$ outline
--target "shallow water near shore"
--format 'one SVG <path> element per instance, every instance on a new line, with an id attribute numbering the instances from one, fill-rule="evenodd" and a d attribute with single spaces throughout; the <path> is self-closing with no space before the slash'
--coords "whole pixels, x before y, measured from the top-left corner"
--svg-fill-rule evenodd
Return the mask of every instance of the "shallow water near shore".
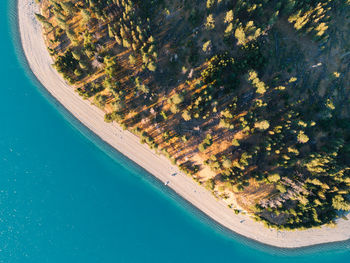
<path id="1" fill-rule="evenodd" d="M 27 66 L 21 50 L 17 32 L 16 1 L 6 0 L 0 2 L 0 26 L 1 36 L 0 47 L 3 53 L 0 68 L 1 83 L 0 126 L 0 262 L 216 262 L 308 262 L 313 259 L 318 262 L 344 262 L 350 257 L 350 241 L 295 250 L 287 250 L 271 248 L 245 239 L 222 229 L 140 168 L 111 149 L 85 128 L 58 104 L 36 81 Z"/>

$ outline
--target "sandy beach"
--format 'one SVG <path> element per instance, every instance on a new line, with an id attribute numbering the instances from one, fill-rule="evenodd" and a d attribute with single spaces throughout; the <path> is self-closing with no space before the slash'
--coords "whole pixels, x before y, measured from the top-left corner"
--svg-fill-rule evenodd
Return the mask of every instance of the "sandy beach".
<path id="1" fill-rule="evenodd" d="M 256 222 L 244 215 L 236 215 L 222 200 L 216 200 L 210 192 L 197 184 L 189 177 L 183 174 L 164 157 L 158 155 L 146 145 L 141 144 L 138 137 L 127 131 L 123 131 L 118 125 L 104 122 L 104 113 L 96 107 L 91 105 L 89 101 L 82 99 L 63 79 L 52 66 L 53 62 L 45 46 L 41 26 L 35 19 L 34 13 L 39 13 L 39 9 L 33 0 L 18 0 L 18 17 L 21 39 L 24 52 L 29 65 L 35 76 L 49 92 L 54 97 L 76 118 L 104 141 L 149 172 L 163 182 L 169 181 L 168 186 L 198 209 L 223 226 L 236 233 L 259 242 L 277 247 L 294 248 L 350 239 L 350 220 L 339 219 L 336 228 L 325 227 L 301 231 L 279 231 L 265 228 L 263 224 Z M 176 172 L 176 176 L 171 175 Z"/>

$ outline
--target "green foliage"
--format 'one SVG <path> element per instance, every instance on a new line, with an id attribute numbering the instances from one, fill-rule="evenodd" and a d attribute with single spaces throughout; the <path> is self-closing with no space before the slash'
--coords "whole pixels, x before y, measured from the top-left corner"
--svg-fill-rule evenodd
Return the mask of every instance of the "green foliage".
<path id="1" fill-rule="evenodd" d="M 215 182 L 214 179 L 210 179 L 205 182 L 205 187 L 210 190 L 213 191 L 215 186 Z"/>
<path id="2" fill-rule="evenodd" d="M 68 50 L 62 55 L 58 56 L 57 60 L 55 62 L 55 66 L 58 72 L 67 74 L 72 72 L 73 71 L 77 68 L 78 62 L 73 56 L 71 51 L 69 50 Z"/>
<path id="3" fill-rule="evenodd" d="M 155 63 L 154 62 L 150 62 L 147 67 L 151 72 L 154 72 L 156 69 L 157 68 Z"/>
<path id="4" fill-rule="evenodd" d="M 254 24 L 254 21 L 249 21 L 244 27 L 241 23 L 236 29 L 235 32 L 235 36 L 237 40 L 237 44 L 240 45 L 245 45 L 249 42 L 257 39 L 262 33 L 261 29 L 256 27 Z"/>
<path id="5" fill-rule="evenodd" d="M 82 23 L 86 24 L 90 22 L 91 17 L 91 13 L 86 9 L 82 9 L 81 13 L 82 15 Z"/>
<path id="6" fill-rule="evenodd" d="M 205 25 L 206 29 L 211 30 L 213 30 L 215 27 L 215 20 L 212 14 L 209 14 L 206 19 Z"/>
<path id="7" fill-rule="evenodd" d="M 249 74 L 248 79 L 253 85 L 256 89 L 256 92 L 259 94 L 264 94 L 266 91 L 268 87 L 266 86 L 264 82 L 263 82 L 258 78 L 258 74 L 254 71 L 253 70 L 248 72 L 250 73 Z"/>
<path id="8" fill-rule="evenodd" d="M 269 122 L 267 120 L 263 120 L 263 121 L 256 122 L 254 125 L 254 127 L 262 131 L 263 131 L 267 130 L 270 126 Z"/>
<path id="9" fill-rule="evenodd" d="M 231 10 L 227 12 L 225 16 L 224 22 L 228 24 L 229 23 L 233 22 L 234 16 L 233 10 Z"/>
<path id="10" fill-rule="evenodd" d="M 171 101 L 171 103 L 175 104 L 176 105 L 177 105 L 181 104 L 184 100 L 184 95 L 181 93 L 176 93 L 172 96 Z"/>
<path id="11" fill-rule="evenodd" d="M 283 193 L 287 193 L 285 192 L 287 191 L 285 186 L 278 184 L 277 186 L 276 184 L 276 189 L 283 194 Z"/>
<path id="12" fill-rule="evenodd" d="M 267 178 L 269 182 L 274 183 L 278 182 L 279 180 L 280 182 L 280 175 L 277 173 L 273 173 L 275 174 L 270 174 Z"/>
<path id="13" fill-rule="evenodd" d="M 232 141 L 232 145 L 237 147 L 241 145 L 240 144 L 238 140 L 237 139 L 233 139 Z"/>
<path id="14" fill-rule="evenodd" d="M 303 144 L 308 142 L 309 141 L 309 137 L 302 131 L 300 131 L 297 136 L 297 140 L 298 142 Z"/>
<path id="15" fill-rule="evenodd" d="M 42 16 L 44 15 L 38 14 L 36 13 L 35 15 L 38 21 L 42 22 L 46 22 L 47 21 L 46 17 Z"/>
<path id="16" fill-rule="evenodd" d="M 206 6 L 208 9 L 212 8 L 215 4 L 216 0 L 207 0 Z"/>
<path id="17" fill-rule="evenodd" d="M 205 53 L 210 52 L 212 48 L 212 44 L 211 40 L 208 40 L 208 41 L 204 43 L 202 49 Z"/>
<path id="18" fill-rule="evenodd" d="M 135 56 L 131 55 L 129 55 L 129 62 L 131 65 L 135 65 L 136 64 L 136 60 Z"/>
<path id="19" fill-rule="evenodd" d="M 73 15 L 75 11 L 76 13 L 77 9 L 73 3 L 69 1 L 66 2 L 63 2 L 62 1 L 61 6 L 66 14 L 69 15 Z"/>
<path id="20" fill-rule="evenodd" d="M 39 22 L 41 22 L 42 25 L 47 29 L 52 29 L 53 27 L 53 25 L 49 22 L 47 20 L 43 15 L 39 14 L 35 14 L 36 17 Z"/>
<path id="21" fill-rule="evenodd" d="M 94 97 L 94 101 L 95 105 L 99 107 L 100 108 L 104 108 L 106 101 L 107 97 L 103 95 L 98 94 Z"/>
<path id="22" fill-rule="evenodd" d="M 108 56 L 107 55 L 104 59 L 105 67 L 105 72 L 108 77 L 113 78 L 116 74 L 117 70 L 118 72 L 119 67 L 115 58 Z"/>
<path id="23" fill-rule="evenodd" d="M 190 111 L 184 110 L 182 114 L 182 118 L 186 121 L 190 121 L 192 118 L 191 114 L 188 112 Z"/>
<path id="24" fill-rule="evenodd" d="M 222 162 L 223 167 L 227 169 L 228 169 L 232 167 L 232 162 L 230 161 L 232 160 L 226 159 Z"/>
<path id="25" fill-rule="evenodd" d="M 350 202 L 344 198 L 344 197 L 340 195 L 337 195 L 332 198 L 332 207 L 337 210 L 342 210 L 349 211 L 350 209 Z"/>
<path id="26" fill-rule="evenodd" d="M 212 145 L 213 142 L 212 137 L 210 134 L 207 134 L 205 139 L 203 140 L 201 144 L 199 144 L 198 148 L 200 152 L 204 152 L 208 147 Z"/>

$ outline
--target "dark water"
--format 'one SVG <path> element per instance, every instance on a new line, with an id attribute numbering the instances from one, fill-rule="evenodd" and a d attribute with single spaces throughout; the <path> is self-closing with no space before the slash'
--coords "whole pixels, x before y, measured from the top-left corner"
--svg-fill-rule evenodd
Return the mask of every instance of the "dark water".
<path id="1" fill-rule="evenodd" d="M 0 129 L 0 262 L 33 262 L 37 263 L 50 262 L 234 262 L 309 262 L 313 260 L 320 262 L 344 262 L 350 258 L 349 242 L 292 251 L 275 249 L 258 244 L 226 232 L 214 224 L 143 171 L 102 143 L 68 114 L 58 103 L 54 101 L 36 81 L 28 69 L 19 44 L 16 26 L 16 1 L 2 0 L 0 4 L 0 47 L 1 53 L 0 74 L 1 78 Z"/>

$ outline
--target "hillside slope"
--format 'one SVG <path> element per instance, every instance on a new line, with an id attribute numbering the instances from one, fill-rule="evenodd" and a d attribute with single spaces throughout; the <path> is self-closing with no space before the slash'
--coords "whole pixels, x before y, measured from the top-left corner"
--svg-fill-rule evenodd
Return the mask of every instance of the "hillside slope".
<path id="1" fill-rule="evenodd" d="M 44 26 L 48 50 L 54 58 L 56 68 L 84 99 L 88 99 L 106 112 L 105 121 L 115 121 L 141 137 L 141 141 L 168 157 L 184 171 L 225 201 L 237 213 L 244 209 L 270 226 L 287 229 L 311 227 L 329 223 L 350 209 L 348 197 L 350 181 L 349 162 L 350 153 L 349 89 L 347 85 L 349 78 L 350 41 L 347 32 L 350 10 L 348 1 L 239 1 L 220 0 L 196 1 L 135 0 L 66 1 L 41 0 L 42 14 L 37 16 Z"/>

